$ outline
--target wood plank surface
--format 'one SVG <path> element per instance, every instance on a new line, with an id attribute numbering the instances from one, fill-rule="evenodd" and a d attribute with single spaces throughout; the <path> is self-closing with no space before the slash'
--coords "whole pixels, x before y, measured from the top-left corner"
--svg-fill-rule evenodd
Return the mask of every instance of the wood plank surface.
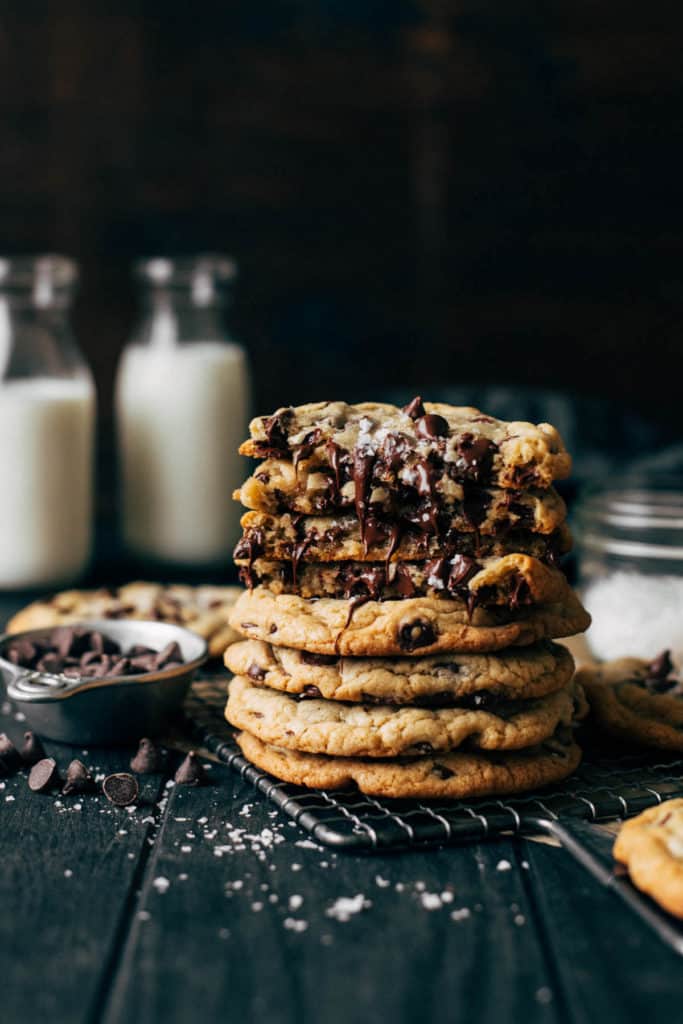
<path id="1" fill-rule="evenodd" d="M 499 1024 L 503 1021 L 554 1022 L 562 1019 L 554 1002 L 553 981 L 536 930 L 527 892 L 512 841 L 456 849 L 367 857 L 339 855 L 315 845 L 228 769 L 214 769 L 215 787 L 192 791 L 173 789 L 160 839 L 148 864 L 139 906 L 109 1001 L 106 1024 L 163 1020 L 167 1024 L 191 1019 L 263 1021 L 269 1024 L 322 1021 L 328 1024 L 354 1024 L 372 1020 L 411 1021 L 473 1020 L 480 1024 Z"/>
<path id="2" fill-rule="evenodd" d="M 625 1024 L 679 1019 L 683 990 L 683 960 L 666 946 L 609 890 L 600 886 L 562 851 L 528 842 L 526 855 L 530 864 L 530 875 L 546 942 L 555 964 L 570 1019 L 578 1024 L 591 1024 L 596 1021 L 615 1021 Z M 601 842 L 605 863 L 609 865 L 613 838 L 607 835 Z"/>
<path id="3" fill-rule="evenodd" d="M 165 783 L 159 775 L 142 779 L 140 799 L 133 810 L 113 807 L 102 795 L 64 796 L 31 793 L 24 773 L 0 780 L 0 972 L 2 999 L 0 1017 L 5 1024 L 45 1021 L 54 1024 L 84 1024 L 91 1019 L 110 966 L 110 958 L 127 926 L 130 907 L 161 811 L 157 804 Z M 86 753 L 75 748 L 46 743 L 45 747 L 63 771 L 73 756 L 78 756 L 100 774 L 127 769 L 130 754 L 116 751 Z M 19 741 L 24 723 L 15 721 L 4 704 L 0 727 Z"/>

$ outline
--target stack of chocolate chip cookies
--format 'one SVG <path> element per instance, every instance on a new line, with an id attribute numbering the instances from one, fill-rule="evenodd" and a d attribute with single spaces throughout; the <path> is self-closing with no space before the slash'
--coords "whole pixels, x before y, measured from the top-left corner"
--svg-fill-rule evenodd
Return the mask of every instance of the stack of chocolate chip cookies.
<path id="1" fill-rule="evenodd" d="M 557 564 L 571 544 L 564 505 L 551 483 L 568 475 L 571 461 L 553 426 L 497 420 L 474 409 L 422 402 L 418 397 L 402 410 L 387 404 L 328 402 L 283 409 L 254 421 L 241 453 L 264 460 L 235 496 L 248 508 L 235 558 L 247 588 L 233 609 L 230 624 L 247 639 L 228 648 L 224 661 L 233 674 L 226 713 L 246 757 L 280 779 L 313 787 L 336 788 L 355 783 L 364 793 L 393 797 L 450 798 L 517 792 L 562 779 L 573 771 L 581 758 L 570 725 L 585 713 L 583 694 L 574 682 L 570 652 L 551 640 L 586 630 L 590 620 Z"/>

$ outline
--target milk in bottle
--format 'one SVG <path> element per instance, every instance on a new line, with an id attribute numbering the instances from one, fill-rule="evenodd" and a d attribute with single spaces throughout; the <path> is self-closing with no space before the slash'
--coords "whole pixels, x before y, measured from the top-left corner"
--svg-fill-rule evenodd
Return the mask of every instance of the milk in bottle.
<path id="1" fill-rule="evenodd" d="M 143 321 L 121 358 L 116 389 L 117 422 L 122 478 L 124 536 L 128 546 L 136 554 L 155 561 L 195 567 L 226 565 L 239 532 L 239 510 L 231 496 L 245 475 L 244 461 L 235 453 L 246 432 L 249 401 L 249 380 L 245 351 L 229 337 L 222 323 L 228 288 L 235 275 L 234 263 L 225 257 L 207 256 L 183 260 L 156 259 L 138 264 L 137 275 L 145 286 Z"/>
<path id="2" fill-rule="evenodd" d="M 92 379 L 70 333 L 67 316 L 77 272 L 74 263 L 60 256 L 46 256 L 16 260 L 0 259 L 0 475 L 2 498 L 0 502 L 0 589 L 40 588 L 74 581 L 86 566 L 90 553 L 92 533 L 92 503 L 95 394 Z"/>

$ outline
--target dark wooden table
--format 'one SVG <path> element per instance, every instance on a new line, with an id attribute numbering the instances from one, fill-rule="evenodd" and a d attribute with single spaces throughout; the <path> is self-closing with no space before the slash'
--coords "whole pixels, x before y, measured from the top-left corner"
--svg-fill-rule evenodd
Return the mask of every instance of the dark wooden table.
<path id="1" fill-rule="evenodd" d="M 681 1019 L 683 961 L 666 947 L 608 891 L 598 886 L 563 850 L 529 840 L 511 839 L 459 848 L 376 856 L 339 855 L 319 846 L 228 768 L 213 765 L 208 786 L 197 789 L 174 787 L 167 776 L 147 776 L 134 809 L 115 809 L 101 796 L 70 798 L 30 794 L 23 775 L 0 781 L 0 1021 L 4 1024 L 113 1024 L 251 1021 L 272 1024 L 461 1021 L 471 1024 L 668 1021 Z M 77 754 L 103 773 L 127 768 L 130 750 L 79 750 L 46 744 L 63 767 Z M 8 702 L 0 704 L 0 729 L 18 739 L 24 726 Z M 9 599 L 0 602 L 0 619 L 14 609 Z"/>

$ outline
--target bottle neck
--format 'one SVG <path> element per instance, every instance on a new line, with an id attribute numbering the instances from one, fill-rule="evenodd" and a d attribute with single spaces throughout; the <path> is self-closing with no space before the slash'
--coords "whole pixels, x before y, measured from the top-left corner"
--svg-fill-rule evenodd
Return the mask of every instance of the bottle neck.
<path id="1" fill-rule="evenodd" d="M 224 317 L 227 303 L 223 301 L 215 301 L 205 304 L 197 304 L 189 295 L 173 293 L 169 291 L 154 290 L 146 295 L 141 324 L 136 336 L 138 342 L 164 347 L 208 341 L 229 342 L 230 336 Z"/>

